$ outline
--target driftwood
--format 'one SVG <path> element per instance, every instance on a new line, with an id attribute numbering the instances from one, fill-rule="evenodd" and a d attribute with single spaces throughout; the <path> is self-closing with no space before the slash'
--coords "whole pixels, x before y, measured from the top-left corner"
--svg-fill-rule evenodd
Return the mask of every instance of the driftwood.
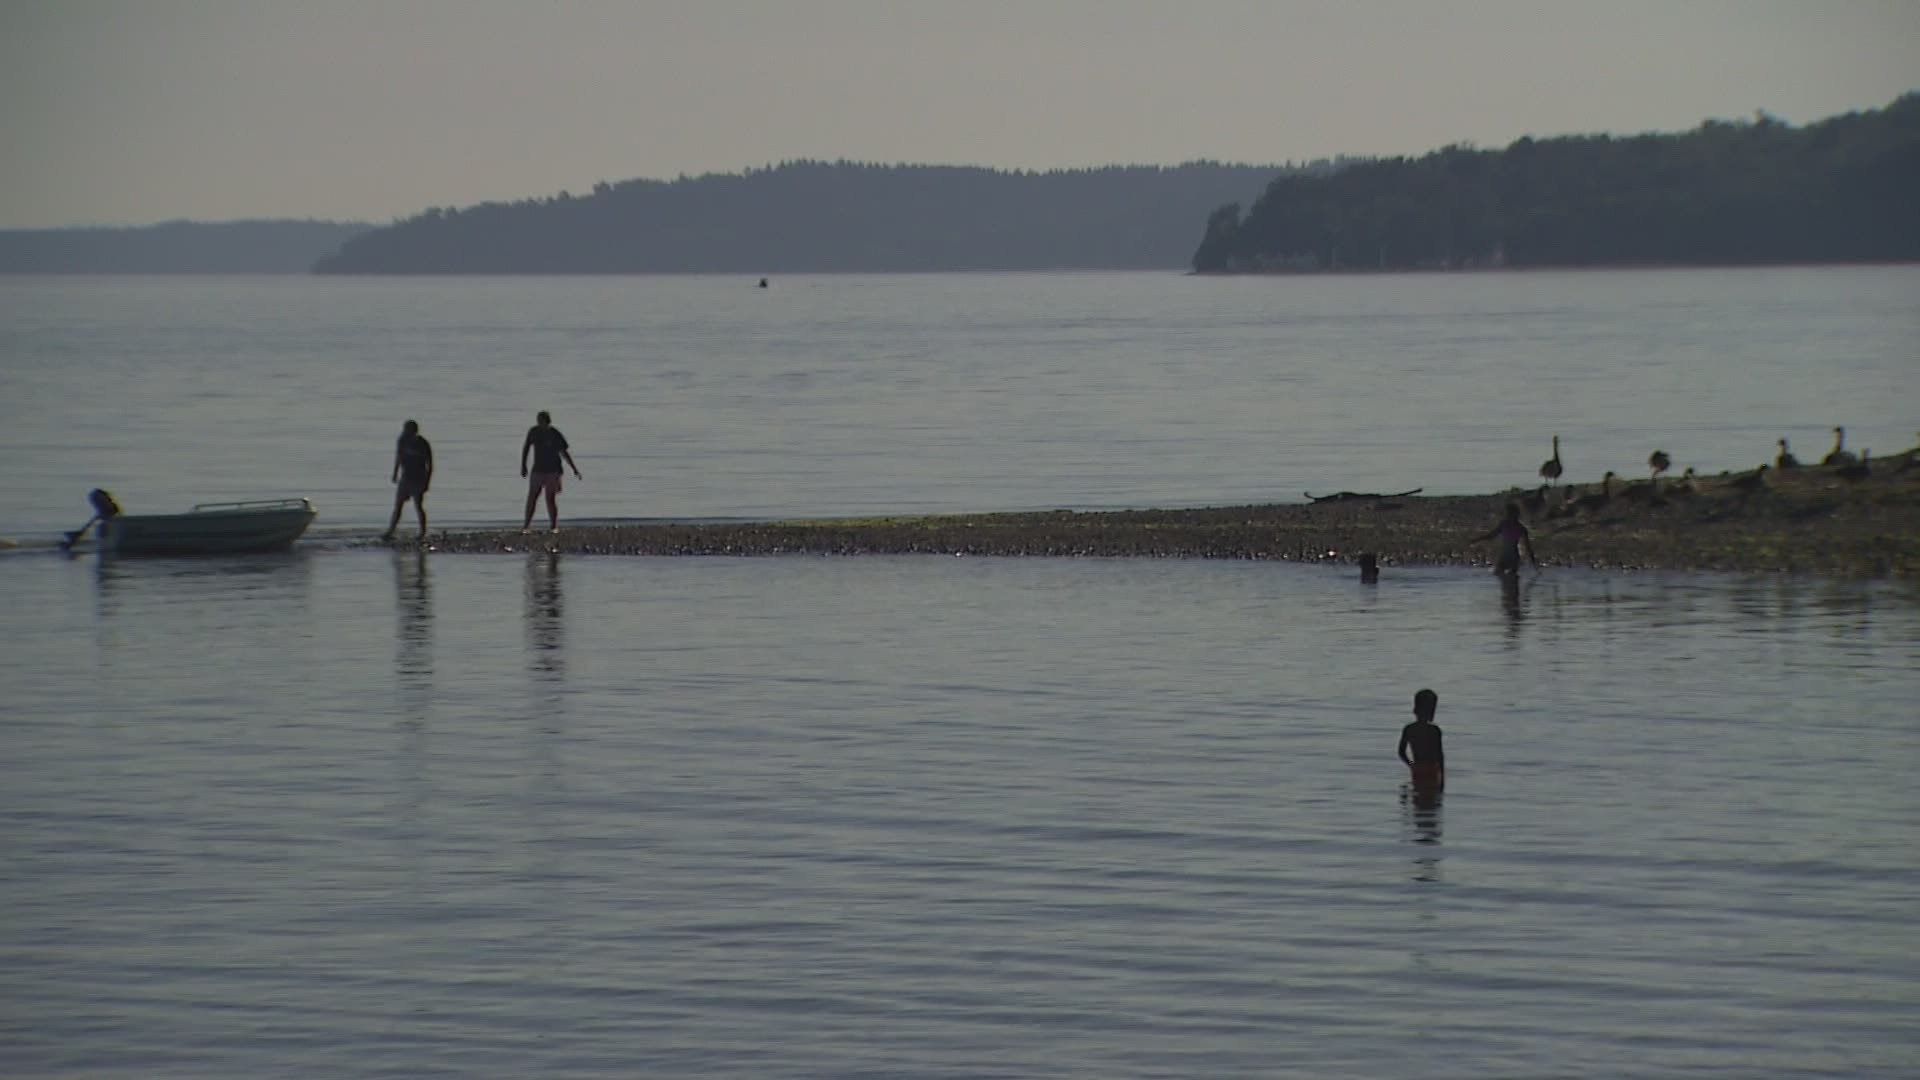
<path id="1" fill-rule="evenodd" d="M 1320 496 L 1315 496 L 1308 492 L 1303 493 L 1309 500 L 1316 503 L 1332 501 L 1342 501 L 1364 499 L 1377 499 L 1399 498 L 1419 494 L 1424 488 L 1416 488 L 1407 491 L 1389 494 L 1377 493 L 1359 493 L 1346 491 Z"/>

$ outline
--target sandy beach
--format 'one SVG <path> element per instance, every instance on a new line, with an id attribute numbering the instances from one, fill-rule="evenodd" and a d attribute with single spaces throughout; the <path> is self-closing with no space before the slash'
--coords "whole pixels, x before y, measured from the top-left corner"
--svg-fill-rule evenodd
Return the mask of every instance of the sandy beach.
<path id="1" fill-rule="evenodd" d="M 513 529 L 434 533 L 430 547 L 450 552 L 505 553 L 532 551 L 618 555 L 930 554 L 956 556 L 1062 556 L 1262 559 L 1347 562 L 1370 550 L 1386 565 L 1491 566 L 1496 552 L 1492 542 L 1473 542 L 1498 522 L 1508 501 L 1520 503 L 1543 565 L 1638 569 L 1805 573 L 1860 577 L 1920 577 L 1920 457 L 1909 451 L 1872 462 L 1870 475 L 1850 477 L 1817 465 L 1695 477 L 1613 480 L 1603 497 L 1601 483 L 1589 482 L 1471 496 L 1374 495 L 1365 492 L 1315 501 L 1198 509 L 960 514 L 890 518 L 794 520 L 743 523 L 566 525 L 557 535 Z"/>

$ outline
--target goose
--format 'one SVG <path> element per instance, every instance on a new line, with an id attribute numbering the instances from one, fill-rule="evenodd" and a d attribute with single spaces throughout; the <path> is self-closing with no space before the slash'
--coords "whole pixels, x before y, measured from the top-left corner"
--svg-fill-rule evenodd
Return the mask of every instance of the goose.
<path id="1" fill-rule="evenodd" d="M 1553 456 L 1539 467 L 1538 475 L 1549 482 L 1549 484 L 1556 482 L 1563 474 L 1563 468 L 1560 458 L 1557 434 L 1552 437 L 1553 449 Z"/>
<path id="2" fill-rule="evenodd" d="M 1776 468 L 1781 471 L 1797 468 L 1799 463 L 1796 457 L 1791 453 L 1787 439 L 1781 437 L 1778 441 L 1779 452 L 1774 463 Z"/>
<path id="3" fill-rule="evenodd" d="M 1837 426 L 1833 430 L 1836 436 L 1835 448 L 1822 460 L 1822 466 L 1835 467 L 1849 465 L 1855 463 L 1854 455 L 1844 449 L 1844 428 Z"/>
<path id="4" fill-rule="evenodd" d="M 1674 498 L 1688 497 L 1694 494 L 1695 469 L 1689 466 L 1678 481 L 1669 484 L 1668 494 Z"/>
<path id="5" fill-rule="evenodd" d="M 1669 455 L 1663 450 L 1657 449 L 1648 457 L 1648 463 L 1652 474 L 1655 478 L 1669 469 L 1671 462 Z"/>

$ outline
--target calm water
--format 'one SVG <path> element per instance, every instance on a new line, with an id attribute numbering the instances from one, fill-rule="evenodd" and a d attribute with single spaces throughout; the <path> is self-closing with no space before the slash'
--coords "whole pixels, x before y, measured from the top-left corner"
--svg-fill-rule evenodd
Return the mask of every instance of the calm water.
<path id="1" fill-rule="evenodd" d="M 1913 446 L 1920 423 L 1920 267 L 1220 280 L 1149 274 L 780 277 L 765 291 L 734 277 L 518 279 L 0 279 L 0 445 L 12 467 L 0 472 L 0 537 L 52 537 L 86 519 L 85 491 L 104 485 L 131 511 L 172 511 L 202 500 L 310 494 L 328 527 L 379 525 L 390 508 L 388 470 L 401 421 L 417 417 L 440 459 L 431 508 L 446 522 L 511 519 L 523 497 L 516 453 L 536 410 L 549 409 L 574 444 L 586 481 L 570 484 L 563 512 L 587 517 L 724 517 L 1224 504 L 1299 499 L 1303 490 L 1478 492 L 1531 482 L 1558 432 L 1570 480 L 1640 474 L 1653 448 L 1709 473 L 1770 460 L 1783 435 L 1806 457 L 1825 453 L 1834 424 L 1847 425 L 1852 446 L 1888 451 Z"/>
<path id="2" fill-rule="evenodd" d="M 1478 572 L 1391 569 L 1375 588 L 1336 568 L 1240 562 L 897 558 L 639 559 L 387 553 L 342 542 L 384 519 L 385 473 L 397 420 L 417 414 L 440 450 L 439 513 L 490 521 L 513 514 L 523 413 L 552 407 L 589 475 L 566 494 L 567 513 L 658 516 L 1224 501 L 1315 487 L 1473 489 L 1528 477 L 1550 433 L 1626 471 L 1656 431 L 1681 462 L 1758 461 L 1781 431 L 1815 454 L 1831 421 L 1868 446 L 1912 441 L 1913 270 L 1532 276 L 1285 283 L 1109 276 L 777 280 L 766 295 L 726 279 L 438 282 L 5 282 L 2 418 L 17 468 L 0 478 L 0 532 L 30 540 L 78 524 L 96 482 L 138 507 L 297 490 L 314 493 L 334 530 L 285 557 L 104 563 L 27 546 L 0 559 L 0 1072 L 8 1076 L 861 1076 L 884 1077 L 1920 1075 L 1920 721 L 1920 595 L 1911 584 L 1552 570 L 1509 592 Z M 1410 804 L 1392 748 L 1418 687 L 1439 690 L 1451 781 L 1440 806 Z M 778 329 L 813 294 L 798 337 Z"/>

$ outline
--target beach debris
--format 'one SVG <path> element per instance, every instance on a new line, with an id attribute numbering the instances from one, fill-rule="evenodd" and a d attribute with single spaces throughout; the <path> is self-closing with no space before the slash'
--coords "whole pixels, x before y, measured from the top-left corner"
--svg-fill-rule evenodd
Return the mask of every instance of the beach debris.
<path id="1" fill-rule="evenodd" d="M 1349 491 L 1343 491 L 1317 497 L 1310 492 L 1303 492 L 1306 498 L 1315 503 L 1355 500 L 1374 500 L 1406 497 L 1419 494 L 1424 488 L 1417 488 L 1396 493 L 1360 493 Z"/>

